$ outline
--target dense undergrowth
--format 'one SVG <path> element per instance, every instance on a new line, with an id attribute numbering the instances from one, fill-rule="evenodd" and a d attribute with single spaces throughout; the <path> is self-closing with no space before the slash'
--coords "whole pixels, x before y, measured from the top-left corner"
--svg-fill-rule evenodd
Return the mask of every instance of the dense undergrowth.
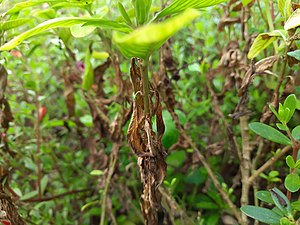
<path id="1" fill-rule="evenodd" d="M 163 224 L 254 224 L 253 220 L 246 217 L 240 210 L 240 206 L 253 205 L 270 208 L 270 205 L 261 203 L 255 196 L 259 190 L 269 190 L 276 187 L 286 194 L 285 177 L 290 173 L 299 173 L 298 169 L 286 165 L 285 156 L 293 154 L 288 144 L 271 142 L 255 134 L 268 138 L 254 129 L 250 130 L 248 124 L 259 121 L 277 128 L 278 119 L 269 108 L 270 103 L 277 111 L 279 103 L 283 103 L 288 95 L 300 96 L 299 41 L 299 1 L 294 1 L 288 10 L 279 5 L 284 1 L 211 1 L 210 5 L 221 4 L 205 9 L 177 29 L 177 33 L 149 55 L 145 55 L 138 39 L 144 37 L 139 34 L 133 45 L 128 44 L 122 33 L 133 27 L 141 27 L 152 20 L 154 15 L 171 3 L 164 1 L 154 1 L 149 9 L 149 18 L 139 17 L 135 19 L 133 6 L 137 1 L 49 1 L 36 1 L 31 5 L 20 5 L 24 2 L 3 0 L 1 4 L 1 46 L 1 61 L 0 93 L 1 101 L 1 190 L 11 197 L 19 213 L 28 224 L 112 224 L 125 225 L 144 224 L 145 208 L 150 207 L 145 199 L 147 183 L 139 173 L 153 175 L 155 190 L 148 190 L 160 193 L 154 203 L 162 205 Z M 83 28 L 77 24 L 47 30 L 11 47 L 5 43 L 46 20 L 71 16 L 105 18 L 121 23 L 122 27 L 101 21 L 88 24 Z M 139 69 L 147 59 L 150 82 L 150 104 L 149 119 L 153 125 L 153 130 L 134 122 L 134 114 L 140 121 L 147 120 L 147 115 L 141 116 L 146 107 L 146 99 L 138 97 L 145 91 Z M 139 151 L 139 147 L 159 150 L 166 149 L 155 159 L 157 174 L 147 173 L 140 160 L 148 159 Z M 297 190 L 286 195 L 293 204 L 294 221 L 298 219 L 299 203 Z M 299 124 L 299 101 L 295 100 L 295 113 L 287 125 L 292 129 Z M 294 27 L 285 29 L 284 24 L 294 11 L 298 13 L 295 18 Z M 186 11 L 178 15 L 168 14 L 165 21 L 183 16 L 176 23 L 187 18 Z M 165 127 L 161 142 L 164 148 L 160 148 L 161 122 L 160 109 Z M 251 46 L 259 33 L 263 33 L 259 47 Z M 152 140 L 153 146 L 143 143 L 145 139 Z M 269 34 L 274 30 L 280 30 L 281 34 Z M 127 59 L 135 56 L 143 59 L 142 63 L 137 59 Z M 160 159 L 165 157 L 167 169 Z M 122 11 L 122 6 L 126 9 L 128 15 Z M 294 149 L 299 141 L 295 138 Z M 196 11 L 187 11 L 190 16 Z M 163 33 L 165 28 L 156 31 Z"/>

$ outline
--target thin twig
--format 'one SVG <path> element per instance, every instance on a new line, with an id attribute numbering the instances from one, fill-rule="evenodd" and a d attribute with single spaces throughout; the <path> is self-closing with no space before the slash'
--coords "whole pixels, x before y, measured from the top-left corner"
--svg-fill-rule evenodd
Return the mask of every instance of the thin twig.
<path id="1" fill-rule="evenodd" d="M 250 176 L 249 181 L 249 183 L 253 183 L 256 178 L 263 172 L 271 166 L 279 159 L 289 151 L 293 148 L 290 146 L 285 146 L 281 151 L 271 158 L 266 162 Z"/>
<path id="2" fill-rule="evenodd" d="M 118 153 L 121 145 L 119 144 L 121 143 L 114 143 L 112 148 L 111 159 L 110 163 L 109 168 L 108 174 L 105 182 L 105 186 L 103 191 L 101 205 L 101 214 L 100 225 L 104 225 L 105 221 L 106 203 L 107 198 L 108 190 L 110 183 L 112 177 L 115 170 L 115 166 L 118 158 Z"/>
<path id="3" fill-rule="evenodd" d="M 39 93 L 40 92 L 36 91 L 36 97 L 35 101 L 36 105 L 36 112 L 37 110 L 36 117 L 36 138 L 37 156 L 37 182 L 38 194 L 38 198 L 41 199 L 42 197 L 41 181 L 42 177 L 41 168 L 41 149 L 40 151 L 41 143 L 40 125 L 41 119 L 39 114 L 40 106 L 39 97 Z"/>
<path id="4" fill-rule="evenodd" d="M 31 199 L 21 200 L 21 202 L 42 202 L 49 201 L 61 198 L 68 195 L 71 195 L 79 193 L 91 191 L 90 189 L 85 189 L 81 190 L 74 190 L 70 191 L 60 194 L 52 196 L 41 198 L 35 198 Z"/>

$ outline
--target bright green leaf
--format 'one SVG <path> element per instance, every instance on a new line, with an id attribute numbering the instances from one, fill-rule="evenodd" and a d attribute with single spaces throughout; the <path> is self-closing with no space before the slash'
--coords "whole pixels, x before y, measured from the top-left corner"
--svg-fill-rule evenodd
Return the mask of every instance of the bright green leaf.
<path id="1" fill-rule="evenodd" d="M 6 21 L 2 23 L 0 23 L 0 30 L 3 30 L 4 31 L 18 27 L 27 23 L 31 20 L 33 19 L 29 18 L 18 18 L 20 19 L 10 20 Z"/>
<path id="2" fill-rule="evenodd" d="M 300 161 L 299 158 L 295 164 L 295 168 L 300 169 Z"/>
<path id="3" fill-rule="evenodd" d="M 270 126 L 262 123 L 256 122 L 254 122 L 249 124 L 249 128 L 254 132 L 259 135 L 267 139 L 280 144 L 289 145 L 291 146 L 292 144 L 291 140 L 288 138 L 283 134 L 277 130 Z"/>
<path id="4" fill-rule="evenodd" d="M 286 178 L 285 179 L 284 183 L 286 188 L 291 192 L 297 192 L 300 188 L 300 178 L 298 174 L 294 174 L 295 173 L 291 174 L 288 174 Z"/>
<path id="5" fill-rule="evenodd" d="M 89 18 L 69 17 L 65 17 L 67 18 L 57 18 L 46 21 L 27 31 L 19 35 L 13 39 L 2 46 L 0 47 L 0 51 L 10 50 L 23 42 L 24 40 L 29 38 L 44 31 L 60 27 L 71 27 L 75 25 L 91 25 L 98 26 L 104 28 L 122 31 L 123 32 L 128 32 L 132 29 L 126 25 L 118 23 L 113 21 L 101 19 Z"/>
<path id="6" fill-rule="evenodd" d="M 270 109 L 277 118 L 279 121 L 279 116 L 273 105 L 270 104 L 269 107 Z"/>
<path id="7" fill-rule="evenodd" d="M 252 0 L 242 0 L 242 3 L 244 7 L 248 5 Z"/>
<path id="8" fill-rule="evenodd" d="M 296 126 L 292 131 L 292 135 L 294 139 L 299 141 L 300 139 L 300 125 Z"/>
<path id="9" fill-rule="evenodd" d="M 95 200 L 95 201 L 90 202 L 81 207 L 81 211 L 83 211 L 89 207 L 96 204 L 100 204 L 99 200 Z"/>
<path id="10" fill-rule="evenodd" d="M 94 74 L 92 66 L 90 59 L 91 59 L 90 49 L 88 48 L 85 55 L 85 61 L 84 65 L 85 67 L 84 71 L 83 78 L 82 88 L 85 90 L 90 90 L 92 85 L 94 81 Z"/>
<path id="11" fill-rule="evenodd" d="M 114 33 L 113 38 L 114 41 L 118 46 L 123 55 L 128 58 L 134 57 L 138 57 L 144 59 L 150 56 L 152 52 L 160 48 L 164 42 L 178 31 L 184 27 L 192 22 L 195 18 L 199 16 L 199 12 L 192 9 L 190 9 L 177 16 L 166 20 L 160 23 L 146 25 L 142 27 L 137 29 L 131 33 L 126 35 L 119 33 Z"/>
<path id="12" fill-rule="evenodd" d="M 13 14 L 17 13 L 23 9 L 37 5 L 38 5 L 50 2 L 50 3 L 61 2 L 60 0 L 28 0 L 30 1 L 26 1 L 20 2 L 16 4 L 3 15 L 12 14 Z"/>
<path id="13" fill-rule="evenodd" d="M 90 173 L 90 175 L 99 176 L 104 174 L 105 173 L 101 170 L 92 170 Z"/>
<path id="14" fill-rule="evenodd" d="M 41 189 L 42 193 L 44 193 L 46 189 L 49 179 L 49 177 L 50 176 L 46 175 L 41 179 Z"/>
<path id="15" fill-rule="evenodd" d="M 295 111 L 296 107 L 296 98 L 295 94 L 290 94 L 285 100 L 283 106 L 284 108 L 288 108 L 289 109 L 289 113 L 287 115 L 286 122 L 290 122 L 289 121 L 293 115 Z"/>
<path id="16" fill-rule="evenodd" d="M 274 202 L 269 191 L 260 191 L 256 192 L 256 195 L 255 195 L 258 199 L 267 203 L 274 204 Z"/>
<path id="17" fill-rule="evenodd" d="M 155 16 L 155 20 L 156 20 L 163 17 L 164 16 L 176 14 L 181 12 L 189 8 L 198 9 L 204 8 L 215 5 L 224 2 L 228 0 L 174 0 L 170 5 L 165 8 Z"/>
<path id="18" fill-rule="evenodd" d="M 296 9 L 288 19 L 285 24 L 284 27 L 285 30 L 289 30 L 297 27 L 300 26 L 300 8 Z"/>
<path id="19" fill-rule="evenodd" d="M 81 38 L 86 36 L 93 32 L 96 28 L 95 26 L 88 26 L 76 25 L 70 28 L 71 32 L 72 35 L 77 38 Z"/>
<path id="20" fill-rule="evenodd" d="M 292 202 L 291 205 L 293 210 L 300 211 L 300 200 L 299 200 Z"/>
<path id="21" fill-rule="evenodd" d="M 247 215 L 248 216 L 261 222 L 269 224 L 279 224 L 280 219 L 281 217 L 270 209 L 263 208 L 261 207 L 253 206 L 247 205 L 249 206 L 245 206 L 241 207 L 241 211 Z"/>
<path id="22" fill-rule="evenodd" d="M 290 167 L 288 168 L 293 169 L 295 167 L 295 163 L 293 157 L 290 155 L 286 157 L 286 164 Z"/>
<path id="23" fill-rule="evenodd" d="M 129 25 L 133 25 L 132 24 L 131 20 L 124 7 L 122 4 L 123 3 L 118 2 L 118 7 L 119 11 L 127 24 Z"/>
<path id="24" fill-rule="evenodd" d="M 92 55 L 91 57 L 97 59 L 107 59 L 109 56 L 110 55 L 106 52 L 100 52 L 94 51 L 93 50 Z"/>
<path id="25" fill-rule="evenodd" d="M 281 130 L 286 131 L 290 129 L 286 126 L 288 125 L 284 125 L 280 123 L 276 123 L 276 126 Z"/>
<path id="26" fill-rule="evenodd" d="M 278 0 L 278 7 L 280 12 L 284 19 L 285 20 L 287 20 L 288 16 L 289 17 L 291 13 L 291 0 Z"/>
<path id="27" fill-rule="evenodd" d="M 149 10 L 150 10 L 152 4 L 152 0 L 135 0 L 135 14 L 139 25 L 143 25 L 144 23 L 148 21 L 149 14 Z"/>
<path id="28" fill-rule="evenodd" d="M 288 55 L 298 60 L 299 62 L 300 60 L 300 50 L 299 49 L 291 52 L 286 53 L 288 54 Z"/>
<path id="29" fill-rule="evenodd" d="M 262 33 L 257 36 L 252 45 L 249 51 L 248 56 L 249 59 L 253 59 L 255 57 L 263 50 L 269 45 L 276 40 L 277 37 L 281 37 L 285 40 L 286 40 L 287 32 L 283 30 L 274 30 L 274 31 L 267 33 Z"/>

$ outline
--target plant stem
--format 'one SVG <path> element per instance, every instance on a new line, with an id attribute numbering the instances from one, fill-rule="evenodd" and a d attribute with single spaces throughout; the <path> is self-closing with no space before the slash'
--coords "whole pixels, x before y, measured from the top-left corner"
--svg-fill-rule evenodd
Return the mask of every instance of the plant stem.
<path id="1" fill-rule="evenodd" d="M 116 163 L 118 158 L 118 154 L 121 144 L 117 143 L 114 143 L 112 149 L 111 159 L 110 164 L 108 168 L 109 168 L 108 174 L 105 182 L 105 186 L 103 191 L 101 205 L 101 214 L 100 225 L 104 225 L 105 221 L 106 206 L 106 202 L 107 198 L 108 190 L 112 176 L 114 172 Z"/>
<path id="2" fill-rule="evenodd" d="M 39 114 L 40 106 L 39 97 L 39 93 L 40 92 L 36 91 L 36 98 L 35 100 L 37 113 L 36 114 L 36 137 L 37 155 L 37 173 L 38 180 L 37 180 L 38 198 L 40 199 L 42 198 L 41 181 L 42 177 L 41 168 L 41 149 L 40 151 L 41 143 L 40 125 L 41 119 Z"/>
<path id="3" fill-rule="evenodd" d="M 248 121 L 249 117 L 247 116 L 241 116 L 240 118 L 240 122 L 242 141 L 242 150 L 240 167 L 241 173 L 242 187 L 241 200 L 241 206 L 243 206 L 248 205 L 249 201 L 249 194 L 250 184 L 249 179 L 251 167 L 250 168 L 251 163 L 250 158 L 251 149 L 250 144 L 249 130 L 248 125 Z M 242 213 L 242 224 L 248 224 L 248 219 L 246 215 Z"/>
<path id="4" fill-rule="evenodd" d="M 142 61 L 139 61 L 139 66 L 141 71 L 142 77 L 143 87 L 143 91 L 144 109 L 144 113 L 146 117 L 146 118 L 150 118 L 150 111 L 149 96 L 150 90 L 149 86 L 148 69 L 149 59 L 148 57 Z"/>

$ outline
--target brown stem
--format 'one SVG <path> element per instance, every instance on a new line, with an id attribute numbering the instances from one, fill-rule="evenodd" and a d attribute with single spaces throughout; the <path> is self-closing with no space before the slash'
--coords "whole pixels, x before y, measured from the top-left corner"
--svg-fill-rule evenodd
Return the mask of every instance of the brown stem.
<path id="1" fill-rule="evenodd" d="M 79 193 L 91 191 L 90 189 L 84 189 L 82 190 L 74 190 L 70 191 L 60 194 L 48 197 L 41 198 L 37 198 L 22 200 L 22 202 L 42 202 L 49 201 L 61 198 L 68 195 L 71 195 Z"/>
<path id="2" fill-rule="evenodd" d="M 242 150 L 240 167 L 241 173 L 242 191 L 241 195 L 241 199 L 240 201 L 242 206 L 248 205 L 249 201 L 249 194 L 250 184 L 249 179 L 251 167 L 249 166 L 251 165 L 250 158 L 251 149 L 250 145 L 250 141 L 248 125 L 248 116 L 244 116 L 240 117 L 240 122 L 242 141 Z M 242 224 L 248 224 L 248 220 L 246 215 L 242 213 Z"/>
<path id="3" fill-rule="evenodd" d="M 150 112 L 149 95 L 150 91 L 149 86 L 148 69 L 149 59 L 146 59 L 142 61 L 138 61 L 140 62 L 139 65 L 141 71 L 142 77 L 143 87 L 143 91 L 144 109 L 144 113 L 146 117 L 146 118 L 150 118 Z"/>
<path id="4" fill-rule="evenodd" d="M 291 146 L 285 146 L 281 151 L 271 158 L 266 162 L 250 176 L 249 181 L 251 183 L 253 183 L 256 178 L 263 172 L 271 166 L 279 159 L 289 151 L 291 150 Z"/>

